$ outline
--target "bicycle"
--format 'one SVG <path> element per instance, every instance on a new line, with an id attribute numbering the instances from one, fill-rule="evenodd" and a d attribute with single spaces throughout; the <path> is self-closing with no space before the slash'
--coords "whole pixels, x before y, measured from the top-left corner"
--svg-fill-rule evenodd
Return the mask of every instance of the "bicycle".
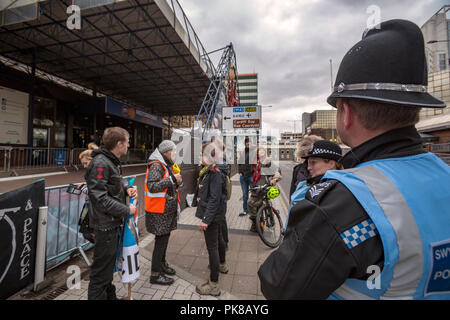
<path id="1" fill-rule="evenodd" d="M 257 232 L 263 243 L 269 247 L 274 248 L 278 247 L 281 243 L 283 239 L 284 234 L 284 230 L 282 221 L 278 210 L 274 208 L 271 201 L 268 197 L 268 191 L 271 186 L 269 184 L 265 184 L 265 185 L 257 187 L 250 188 L 250 191 L 256 195 L 261 192 L 265 193 L 264 194 L 263 205 L 259 209 L 256 216 L 256 226 Z"/>

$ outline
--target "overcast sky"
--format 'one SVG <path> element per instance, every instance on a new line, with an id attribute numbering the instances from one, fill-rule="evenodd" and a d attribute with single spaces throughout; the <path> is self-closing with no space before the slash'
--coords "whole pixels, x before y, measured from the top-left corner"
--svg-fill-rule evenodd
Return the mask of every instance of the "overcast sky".
<path id="1" fill-rule="evenodd" d="M 263 129 L 277 129 L 281 131 L 293 131 L 294 123 L 286 120 L 301 119 L 302 112 L 311 112 L 318 109 L 331 109 L 325 100 L 330 92 L 330 58 L 333 62 L 333 84 L 342 56 L 360 39 L 368 23 L 373 23 L 374 11 L 367 12 L 370 6 L 379 6 L 381 21 L 399 18 L 413 21 L 420 27 L 447 2 L 438 0 L 402 0 L 396 1 L 334 0 L 179 0 L 188 17 L 207 51 L 211 51 L 223 47 L 232 42 L 236 52 L 239 73 L 259 73 L 259 104 L 274 106 L 263 110 Z M 220 53 L 212 54 L 213 61 L 217 61 Z M 298 121 L 296 125 L 299 129 L 302 123 Z"/>

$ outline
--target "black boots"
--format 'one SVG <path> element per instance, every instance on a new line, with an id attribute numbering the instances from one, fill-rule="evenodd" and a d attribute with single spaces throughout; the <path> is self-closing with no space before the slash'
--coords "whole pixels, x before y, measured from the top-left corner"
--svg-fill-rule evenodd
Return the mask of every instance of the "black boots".
<path id="1" fill-rule="evenodd" d="M 176 271 L 167 264 L 167 262 L 165 262 L 162 266 L 162 270 L 164 274 L 172 276 L 176 274 Z"/>
<path id="2" fill-rule="evenodd" d="M 169 277 L 167 277 L 162 273 L 156 273 L 152 272 L 152 274 L 150 278 L 150 283 L 153 284 L 166 285 L 170 285 L 174 283 L 174 279 Z"/>
<path id="3" fill-rule="evenodd" d="M 167 275 L 168 275 L 172 276 L 176 274 L 176 271 L 167 264 L 167 262 L 163 262 L 162 267 L 161 266 L 162 272 L 152 272 L 151 275 L 150 279 L 150 283 L 154 284 L 165 285 L 170 285 L 174 283 L 174 279 L 166 276 Z"/>

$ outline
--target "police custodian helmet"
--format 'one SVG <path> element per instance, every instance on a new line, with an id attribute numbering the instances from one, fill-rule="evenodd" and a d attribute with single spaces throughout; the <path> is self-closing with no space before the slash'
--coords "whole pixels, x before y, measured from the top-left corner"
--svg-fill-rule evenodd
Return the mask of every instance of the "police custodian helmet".
<path id="1" fill-rule="evenodd" d="M 341 62 L 332 94 L 328 97 L 327 102 L 336 108 L 336 98 L 356 98 L 397 105 L 432 108 L 443 108 L 446 104 L 427 93 L 428 82 L 424 40 L 421 30 L 416 24 L 405 20 L 388 20 L 371 29 L 365 31 L 362 39 L 348 51 Z"/>

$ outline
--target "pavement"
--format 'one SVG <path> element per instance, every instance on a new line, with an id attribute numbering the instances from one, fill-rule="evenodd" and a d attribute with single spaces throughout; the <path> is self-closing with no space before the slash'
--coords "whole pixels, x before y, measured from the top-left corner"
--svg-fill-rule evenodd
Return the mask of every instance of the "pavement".
<path id="1" fill-rule="evenodd" d="M 257 234 L 249 231 L 251 223 L 247 216 L 240 217 L 239 214 L 242 210 L 242 192 L 239 182 L 239 174 L 231 178 L 233 185 L 232 196 L 227 205 L 227 222 L 229 230 L 229 241 L 227 255 L 228 274 L 219 274 L 219 284 L 222 292 L 219 297 L 203 296 L 198 295 L 195 290 L 196 285 L 207 281 L 209 277 L 208 260 L 208 255 L 203 234 L 198 229 L 200 220 L 195 217 L 196 208 L 187 208 L 182 211 L 178 223 L 178 229 L 171 233 L 166 257 L 168 262 L 176 271 L 175 282 L 169 286 L 154 285 L 149 283 L 152 253 L 154 245 L 154 236 L 147 233 L 143 226 L 144 218 L 140 219 L 139 227 L 140 231 L 140 278 L 132 284 L 131 295 L 133 300 L 261 300 L 265 299 L 260 290 L 260 284 L 257 272 L 261 265 L 274 249 L 267 247 L 260 239 Z M 28 288 L 9 298 L 13 300 L 39 299 L 64 300 L 86 300 L 89 281 L 89 269 L 82 258 L 78 257 L 47 273 L 47 278 L 51 279 L 51 285 L 38 294 L 30 293 Z M 81 266 L 82 276 L 79 288 L 67 289 L 66 282 L 70 274 L 66 272 L 67 267 L 74 264 Z M 281 185 L 281 196 L 272 201 L 274 207 L 279 210 L 284 224 L 287 212 L 287 200 L 285 187 Z M 114 280 L 118 297 L 126 297 L 128 293 L 128 285 L 120 283 L 119 275 L 115 274 Z M 124 176 L 139 173 L 139 168 L 130 168 L 124 172 Z M 81 182 L 82 173 L 78 173 L 70 178 L 70 182 Z M 88 259 L 92 259 L 92 249 L 87 252 Z M 283 175 L 290 180 L 290 173 L 285 171 Z M 290 163 L 284 163 L 284 167 L 291 167 Z M 68 179 L 64 179 L 63 184 L 67 184 Z"/>

